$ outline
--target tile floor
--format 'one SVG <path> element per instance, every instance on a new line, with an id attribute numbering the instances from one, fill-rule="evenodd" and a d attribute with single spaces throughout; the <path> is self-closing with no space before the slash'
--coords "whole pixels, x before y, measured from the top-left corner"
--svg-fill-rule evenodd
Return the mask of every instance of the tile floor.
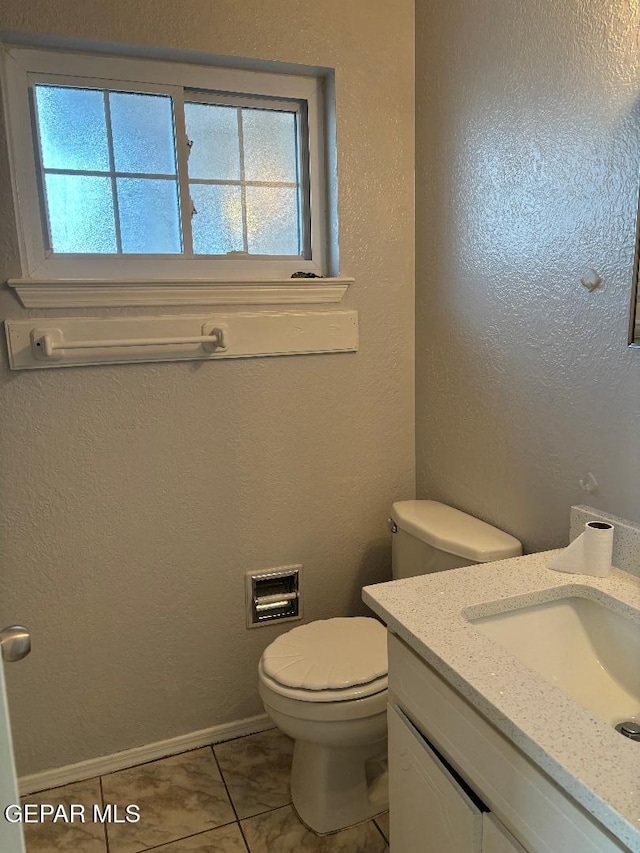
<path id="1" fill-rule="evenodd" d="M 23 803 L 84 804 L 89 818 L 93 805 L 118 805 L 120 816 L 126 804 L 138 804 L 141 817 L 139 823 L 46 823 L 25 825 L 27 853 L 140 853 L 151 849 L 160 853 L 346 853 L 388 853 L 388 816 L 328 836 L 317 837 L 300 823 L 290 804 L 289 779 L 293 741 L 274 729 L 147 763 L 97 778 L 27 796 Z"/>

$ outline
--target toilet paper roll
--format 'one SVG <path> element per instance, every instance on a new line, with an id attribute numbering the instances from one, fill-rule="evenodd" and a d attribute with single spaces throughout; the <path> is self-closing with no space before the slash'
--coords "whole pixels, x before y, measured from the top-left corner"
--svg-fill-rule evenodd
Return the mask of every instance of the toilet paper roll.
<path id="1" fill-rule="evenodd" d="M 549 563 L 548 567 L 553 570 L 580 574 L 585 574 L 597 577 L 605 577 L 611 572 L 614 526 L 605 522 L 587 522 L 583 533 Z"/>
<path id="2" fill-rule="evenodd" d="M 612 561 L 614 526 L 607 522 L 594 522 L 585 523 L 584 541 L 585 573 L 597 577 L 605 577 L 611 573 Z"/>

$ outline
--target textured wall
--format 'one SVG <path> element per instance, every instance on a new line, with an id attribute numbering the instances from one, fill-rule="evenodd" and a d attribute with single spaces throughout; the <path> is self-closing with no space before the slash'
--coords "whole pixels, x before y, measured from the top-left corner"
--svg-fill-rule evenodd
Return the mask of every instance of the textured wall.
<path id="1" fill-rule="evenodd" d="M 637 0 L 426 0 L 417 4 L 416 37 L 417 135 L 417 363 L 417 494 L 444 500 L 500 526 L 522 539 L 530 551 L 567 543 L 570 504 L 586 502 L 631 519 L 640 520 L 640 351 L 626 348 L 640 161 L 638 40 L 640 13 Z M 605 280 L 607 291 L 589 294 L 578 281 L 593 266 Z M 593 497 L 579 490 L 578 480 L 591 470 L 601 486 Z"/>
<path id="2" fill-rule="evenodd" d="M 230 362 L 89 368 L 10 373 L 3 358 L 1 395 L 2 555 L 0 618 L 3 624 L 22 619 L 34 632 L 32 657 L 7 672 L 19 770 L 30 773 L 260 713 L 255 671 L 262 649 L 281 630 L 274 627 L 245 631 L 243 572 L 297 562 L 304 563 L 307 619 L 358 612 L 361 585 L 388 577 L 390 557 L 385 520 L 391 500 L 413 495 L 413 3 L 270 0 L 184 0 L 88 2 L 84 0 L 18 3 L 0 0 L 0 17 L 6 29 L 336 67 L 341 268 L 357 279 L 344 304 L 360 311 L 361 350 L 357 355 L 311 356 Z M 19 274 L 13 223 L 5 202 L 0 213 L 0 273 L 4 279 Z M 2 318 L 24 316 L 12 294 L 1 292 Z M 0 167 L 7 200 L 5 152 Z"/>

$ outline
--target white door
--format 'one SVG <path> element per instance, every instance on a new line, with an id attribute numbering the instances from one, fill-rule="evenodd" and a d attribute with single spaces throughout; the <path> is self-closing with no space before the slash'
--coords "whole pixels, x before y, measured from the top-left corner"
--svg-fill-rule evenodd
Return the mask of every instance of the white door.
<path id="1" fill-rule="evenodd" d="M 19 804 L 18 792 L 5 683 L 3 662 L 0 658 L 0 850 L 4 853 L 25 853 L 22 824 L 12 822 L 6 819 L 5 812 L 8 806 Z M 22 628 L 10 628 L 0 633 L 0 642 L 3 654 L 9 660 L 19 660 L 29 652 L 30 644 L 28 633 Z"/>
<path id="2" fill-rule="evenodd" d="M 398 709 L 388 706 L 389 738 L 389 773 L 390 831 L 393 853 L 480 853 L 482 840 L 482 813 L 432 750 L 429 745 Z"/>

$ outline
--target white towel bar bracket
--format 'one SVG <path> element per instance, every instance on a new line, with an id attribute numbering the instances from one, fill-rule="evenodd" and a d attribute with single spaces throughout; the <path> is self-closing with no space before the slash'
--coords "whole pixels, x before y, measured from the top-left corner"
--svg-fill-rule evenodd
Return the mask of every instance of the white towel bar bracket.
<path id="1" fill-rule="evenodd" d="M 201 335 L 186 337 L 113 339 L 96 340 L 65 341 L 62 330 L 57 328 L 35 329 L 31 332 L 32 349 L 36 358 L 50 360 L 63 358 L 65 352 L 73 350 L 92 350 L 133 347 L 154 347 L 191 345 L 198 344 L 208 353 L 225 351 L 227 347 L 225 330 L 220 327 L 213 327 L 209 324 L 203 324 Z"/>

